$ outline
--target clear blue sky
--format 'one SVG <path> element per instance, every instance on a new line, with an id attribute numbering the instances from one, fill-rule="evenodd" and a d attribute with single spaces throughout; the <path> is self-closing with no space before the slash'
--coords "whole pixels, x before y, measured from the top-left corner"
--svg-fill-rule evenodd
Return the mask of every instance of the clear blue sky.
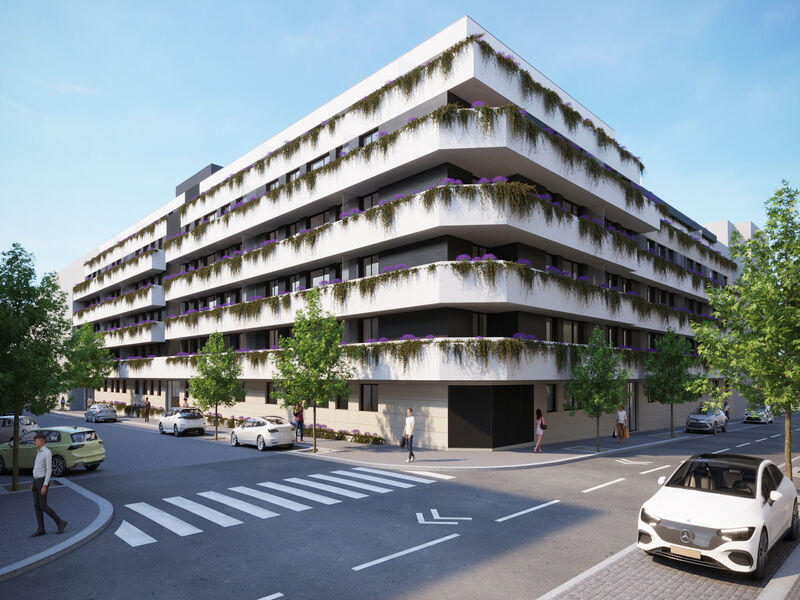
<path id="1" fill-rule="evenodd" d="M 797 0 L 752 2 L 485 2 L 464 1 L 210 2 L 31 2 L 0 1 L 0 249 L 17 241 L 36 254 L 39 271 L 57 270 L 174 197 L 175 185 L 212 161 L 223 166 L 467 13 L 617 130 L 617 138 L 645 161 L 645 185 L 698 222 L 721 220 L 764 222 L 763 203 L 785 178 L 800 188 L 800 4 Z"/>

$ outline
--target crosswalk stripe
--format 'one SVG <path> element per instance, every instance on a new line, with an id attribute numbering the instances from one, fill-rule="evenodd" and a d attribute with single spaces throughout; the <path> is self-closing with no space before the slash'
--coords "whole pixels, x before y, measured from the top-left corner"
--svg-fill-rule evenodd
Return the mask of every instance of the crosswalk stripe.
<path id="1" fill-rule="evenodd" d="M 210 521 L 223 527 L 228 527 L 243 524 L 241 521 L 223 513 L 188 499 L 181 497 L 170 497 L 163 500 L 169 503 Z"/>
<path id="2" fill-rule="evenodd" d="M 408 481 L 427 484 L 435 483 L 435 481 L 430 479 L 394 472 L 364 467 L 355 467 L 354 470 L 381 475 L 393 477 Z"/>
<path id="3" fill-rule="evenodd" d="M 146 503 L 141 502 L 139 503 L 127 504 L 126 507 L 146 517 L 172 532 L 180 536 L 186 536 L 203 532 L 202 530 L 184 521 Z"/>
<path id="4" fill-rule="evenodd" d="M 297 478 L 287 478 L 285 481 L 292 483 L 306 486 L 351 498 L 355 499 L 366 498 L 368 495 L 338 487 L 332 486 L 314 481 L 310 481 Z"/>
<path id="5" fill-rule="evenodd" d="M 427 471 L 420 471 L 416 470 L 412 471 L 404 471 L 408 473 L 413 473 L 426 476 L 431 477 L 438 479 L 447 480 L 453 479 L 456 477 L 449 475 Z"/>
<path id="6" fill-rule="evenodd" d="M 254 516 L 263 519 L 280 516 L 279 514 L 236 498 L 212 491 L 198 493 L 198 495 Z"/>
<path id="7" fill-rule="evenodd" d="M 277 496 L 242 486 L 228 488 L 232 491 L 240 493 L 274 504 L 284 507 L 297 512 L 311 509 L 313 507 Z"/>
<path id="8" fill-rule="evenodd" d="M 137 528 L 124 520 L 114 534 L 131 546 L 136 547 L 156 542 L 157 540 Z"/>
<path id="9" fill-rule="evenodd" d="M 347 479 L 321 474 L 310 474 L 309 477 L 346 485 L 359 489 L 381 493 L 386 493 L 394 491 L 394 490 Z"/>
<path id="10" fill-rule="evenodd" d="M 295 488 L 277 483 L 269 482 L 264 482 L 257 485 L 267 488 L 272 489 L 301 497 L 327 505 L 337 504 L 341 502 L 341 500 L 331 498 L 305 490 Z"/>
<path id="11" fill-rule="evenodd" d="M 390 480 L 385 478 L 362 474 L 363 473 L 355 473 L 351 471 L 340 471 L 333 471 L 334 474 L 347 476 L 383 484 L 390 485 L 401 488 L 408 488 L 415 487 L 414 484 L 406 483 L 394 480 Z"/>

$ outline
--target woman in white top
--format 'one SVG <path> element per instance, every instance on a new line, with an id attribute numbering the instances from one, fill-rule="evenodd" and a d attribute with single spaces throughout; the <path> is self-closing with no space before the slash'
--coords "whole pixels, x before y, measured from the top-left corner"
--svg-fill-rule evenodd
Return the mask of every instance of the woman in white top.
<path id="1" fill-rule="evenodd" d="M 617 427 L 617 434 L 619 438 L 619 444 L 623 444 L 624 435 L 627 428 L 627 414 L 622 404 L 620 404 L 618 408 L 616 425 Z"/>
<path id="2" fill-rule="evenodd" d="M 535 446 L 532 452 L 542 452 L 541 447 L 541 442 L 543 434 L 543 425 L 546 429 L 546 425 L 542 414 L 541 409 L 536 409 L 536 428 L 535 433 L 537 437 L 537 441 Z"/>
<path id="3" fill-rule="evenodd" d="M 415 426 L 415 418 L 413 415 L 413 410 L 408 407 L 403 434 L 406 439 L 409 454 L 406 462 L 414 462 L 415 456 L 413 450 L 413 437 Z"/>

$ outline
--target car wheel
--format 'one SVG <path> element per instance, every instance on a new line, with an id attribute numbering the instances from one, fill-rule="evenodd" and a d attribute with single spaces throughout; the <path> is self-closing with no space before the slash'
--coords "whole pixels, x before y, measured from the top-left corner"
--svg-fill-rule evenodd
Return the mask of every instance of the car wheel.
<path id="1" fill-rule="evenodd" d="M 722 428 L 723 433 L 726 433 L 727 431 L 728 424 L 727 421 L 726 421 Z"/>
<path id="2" fill-rule="evenodd" d="M 67 469 L 66 462 L 63 457 L 56 455 L 52 457 L 52 475 L 56 477 L 61 477 L 66 473 Z"/>
<path id="3" fill-rule="evenodd" d="M 767 568 L 768 554 L 768 537 L 766 531 L 762 530 L 757 552 L 756 563 L 756 567 L 752 573 L 753 579 L 762 580 L 765 576 Z"/>
<path id="4" fill-rule="evenodd" d="M 173 428 L 173 433 L 175 437 L 179 437 L 180 434 L 178 429 L 177 425 L 174 425 Z"/>
<path id="5" fill-rule="evenodd" d="M 798 521 L 798 507 L 797 500 L 794 501 L 793 508 L 792 517 L 790 527 L 788 531 L 786 536 L 788 540 L 793 541 L 797 540 L 800 535 L 800 524 Z"/>
<path id="6" fill-rule="evenodd" d="M 89 464 L 85 465 L 85 467 L 86 469 L 91 471 L 96 469 L 99 467 L 100 463 L 95 463 L 93 464 Z"/>
<path id="7" fill-rule="evenodd" d="M 257 439 L 257 443 L 256 445 L 259 452 L 263 452 L 266 446 L 263 437 L 259 435 Z"/>
<path id="8" fill-rule="evenodd" d="M 85 422 L 89 422 L 89 418 L 88 415 L 85 415 Z"/>
<path id="9" fill-rule="evenodd" d="M 3 459 L 1 455 L 0 458 L 0 474 L 3 474 L 5 471 L 5 464 Z"/>
<path id="10" fill-rule="evenodd" d="M 164 434 L 165 433 L 163 427 L 162 423 L 159 423 L 158 428 L 160 434 Z"/>
<path id="11" fill-rule="evenodd" d="M 231 445 L 234 446 L 238 446 L 239 444 L 238 439 L 235 433 L 231 433 Z"/>

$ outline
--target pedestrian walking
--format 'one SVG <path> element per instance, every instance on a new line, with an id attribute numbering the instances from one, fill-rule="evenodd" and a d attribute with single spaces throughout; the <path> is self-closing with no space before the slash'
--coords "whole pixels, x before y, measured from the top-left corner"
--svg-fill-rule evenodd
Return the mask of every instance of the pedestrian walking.
<path id="1" fill-rule="evenodd" d="M 408 450 L 408 457 L 406 462 L 414 462 L 415 456 L 413 450 L 413 441 L 415 426 L 415 419 L 412 408 L 408 408 L 403 434 Z"/>
<path id="2" fill-rule="evenodd" d="M 34 435 L 34 443 L 37 453 L 33 470 L 33 482 L 31 487 L 38 526 L 37 530 L 30 537 L 37 537 L 46 534 L 45 530 L 43 512 L 51 517 L 57 526 L 57 534 L 63 533 L 67 523 L 58 516 L 53 509 L 48 506 L 47 499 L 48 488 L 52 472 L 52 453 L 46 446 L 46 435 L 40 432 Z"/>
<path id="3" fill-rule="evenodd" d="M 304 441 L 304 423 L 303 408 L 302 404 L 297 404 L 293 412 L 295 418 L 296 428 L 296 440 L 299 432 L 300 441 Z"/>
<path id="4" fill-rule="evenodd" d="M 145 398 L 143 408 L 144 423 L 145 422 L 149 422 L 149 418 L 150 410 L 151 405 L 149 400 L 146 396 Z"/>
<path id="5" fill-rule="evenodd" d="M 628 436 L 628 432 L 627 428 L 628 420 L 627 414 L 622 403 L 618 407 L 616 423 L 617 429 L 617 434 L 619 438 L 619 444 L 622 444 L 624 439 Z"/>
<path id="6" fill-rule="evenodd" d="M 537 440 L 533 452 L 542 452 L 541 443 L 543 435 L 543 431 L 547 428 L 541 409 L 536 408 L 535 427 L 535 432 Z"/>
<path id="7" fill-rule="evenodd" d="M 61 410 L 64 411 L 65 409 L 65 399 L 63 395 L 62 396 L 60 400 Z"/>

